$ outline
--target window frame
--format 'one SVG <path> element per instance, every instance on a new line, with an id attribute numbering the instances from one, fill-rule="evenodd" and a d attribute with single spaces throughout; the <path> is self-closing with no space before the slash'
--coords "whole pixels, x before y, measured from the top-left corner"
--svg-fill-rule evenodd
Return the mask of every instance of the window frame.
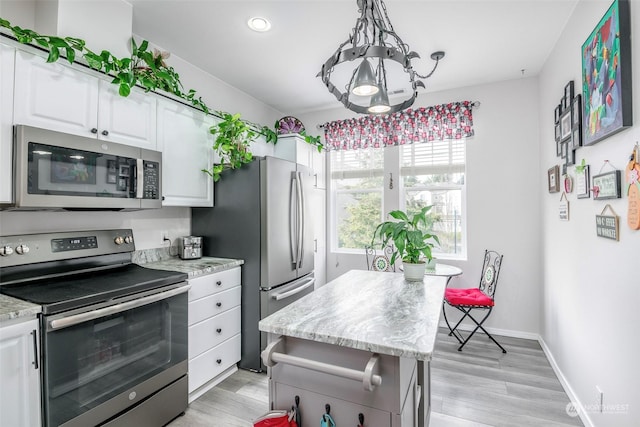
<path id="1" fill-rule="evenodd" d="M 467 178 L 466 155 L 466 141 L 464 147 L 464 162 L 461 166 L 461 171 L 464 175 L 464 184 L 443 183 L 445 185 L 431 185 L 405 188 L 403 179 L 402 170 L 410 167 L 402 165 L 402 159 L 401 148 L 406 146 L 392 146 L 375 149 L 383 151 L 382 188 L 376 188 L 340 190 L 336 188 L 335 180 L 340 178 L 333 178 L 334 173 L 332 169 L 333 165 L 331 154 L 327 165 L 329 170 L 328 189 L 330 193 L 329 202 L 329 218 L 328 225 L 330 229 L 329 236 L 329 246 L 331 253 L 344 254 L 362 254 L 362 248 L 338 248 L 338 241 L 337 200 L 338 194 L 351 193 L 377 192 L 382 191 L 382 201 L 381 216 L 384 217 L 385 213 L 395 209 L 406 209 L 406 191 L 461 190 L 461 232 L 462 251 L 458 254 L 433 253 L 438 259 L 466 260 L 468 244 L 467 231 L 467 205 L 466 186 Z M 355 177 L 359 174 L 346 172 L 346 176 L 351 175 Z M 379 171 L 375 170 L 370 173 L 378 175 Z M 389 181 L 390 177 L 393 181 L 393 187 Z M 425 166 L 417 167 L 424 170 Z"/>

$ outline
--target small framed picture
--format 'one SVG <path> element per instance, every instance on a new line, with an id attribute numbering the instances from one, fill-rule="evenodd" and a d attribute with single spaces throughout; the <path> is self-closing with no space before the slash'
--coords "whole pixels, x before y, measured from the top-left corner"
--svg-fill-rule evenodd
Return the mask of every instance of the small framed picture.
<path id="1" fill-rule="evenodd" d="M 560 166 L 556 165 L 548 170 L 548 189 L 549 193 L 554 193 L 559 192 L 560 188 L 559 171 L 559 167 Z"/>
<path id="2" fill-rule="evenodd" d="M 575 150 L 573 150 L 570 146 L 570 142 L 564 144 L 568 145 L 567 146 L 567 153 L 565 159 L 565 163 L 567 166 L 571 166 L 575 164 Z"/>
<path id="3" fill-rule="evenodd" d="M 559 156 L 563 159 L 566 159 L 567 155 L 568 148 L 568 144 L 566 142 L 562 142 L 560 143 L 561 147 L 561 156 Z"/>
<path id="4" fill-rule="evenodd" d="M 620 184 L 621 180 L 621 174 L 619 170 L 612 171 L 593 176 L 592 185 L 593 183 L 594 200 L 613 199 L 621 198 L 621 188 Z"/>
<path id="5" fill-rule="evenodd" d="M 571 103 L 572 115 L 572 127 L 574 128 L 577 126 L 581 125 L 582 119 L 581 115 L 582 109 L 581 95 L 577 94 L 573 99 Z"/>
<path id="6" fill-rule="evenodd" d="M 572 123 L 571 122 L 571 109 L 566 109 L 561 115 L 560 121 L 560 125 L 561 141 L 567 141 L 571 136 Z"/>
<path id="7" fill-rule="evenodd" d="M 562 107 L 560 104 L 558 104 L 554 111 L 554 123 L 559 123 L 560 115 Z"/>
<path id="8" fill-rule="evenodd" d="M 572 131 L 571 142 L 571 148 L 575 150 L 575 149 L 579 148 L 582 144 L 581 126 L 579 123 L 578 125 L 574 127 Z"/>
<path id="9" fill-rule="evenodd" d="M 574 81 L 572 80 L 567 83 L 567 84 L 564 89 L 564 96 L 569 104 L 570 104 L 574 97 Z"/>
<path id="10" fill-rule="evenodd" d="M 576 167 L 576 180 L 575 184 L 577 196 L 577 198 L 590 198 L 590 186 L 589 188 L 590 178 L 589 165 L 584 165 L 586 166 L 580 168 Z"/>

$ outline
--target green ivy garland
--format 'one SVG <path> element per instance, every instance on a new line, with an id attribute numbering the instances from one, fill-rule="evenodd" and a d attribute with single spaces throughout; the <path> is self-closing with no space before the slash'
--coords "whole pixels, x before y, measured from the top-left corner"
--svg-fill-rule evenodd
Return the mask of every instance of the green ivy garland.
<path id="1" fill-rule="evenodd" d="M 91 68 L 113 76 L 112 83 L 119 86 L 119 94 L 125 98 L 129 95 L 133 86 L 140 85 L 148 92 L 154 90 L 161 90 L 175 95 L 207 114 L 211 111 L 194 89 L 185 90 L 176 71 L 163 61 L 169 54 L 149 50 L 149 42 L 145 39 L 139 45 L 131 38 L 131 57 L 119 59 L 107 50 L 103 50 L 98 54 L 87 48 L 84 40 L 72 37 L 61 37 L 42 35 L 32 30 L 10 25 L 10 21 L 0 18 L 0 27 L 10 30 L 18 42 L 25 44 L 35 43 L 49 51 L 47 62 L 52 63 L 60 59 L 62 52 L 72 65 L 76 58 L 76 52 L 80 53 Z M 215 111 L 222 121 L 210 128 L 210 132 L 217 137 L 213 148 L 220 157 L 222 163 L 213 165 L 211 169 L 202 169 L 216 181 L 220 179 L 220 173 L 225 169 L 235 169 L 251 161 L 253 157 L 248 147 L 261 133 L 268 143 L 277 143 L 277 133 L 265 125 L 261 127 L 253 123 L 241 120 L 239 114 L 232 115 L 221 111 Z M 323 147 L 319 136 L 315 137 L 301 133 L 306 142 L 316 146 L 320 152 Z"/>

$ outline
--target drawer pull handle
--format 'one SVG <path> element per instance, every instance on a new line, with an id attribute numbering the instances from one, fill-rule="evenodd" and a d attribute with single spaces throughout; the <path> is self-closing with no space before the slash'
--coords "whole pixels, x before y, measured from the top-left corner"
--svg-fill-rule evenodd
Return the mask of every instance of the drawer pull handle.
<path id="1" fill-rule="evenodd" d="M 217 364 L 221 364 L 222 363 L 222 359 L 217 359 L 216 362 Z"/>
<path id="2" fill-rule="evenodd" d="M 221 302 L 217 302 L 216 305 L 217 307 L 221 307 L 222 305 L 222 303 Z"/>
<path id="3" fill-rule="evenodd" d="M 106 136 L 110 133 L 106 130 L 103 130 L 102 133 L 102 135 Z"/>
<path id="4" fill-rule="evenodd" d="M 217 328 L 216 331 L 217 333 L 221 333 L 222 331 L 222 329 L 221 328 Z"/>
<path id="5" fill-rule="evenodd" d="M 97 128 L 93 128 L 89 131 L 93 134 L 97 134 L 98 130 Z"/>
<path id="6" fill-rule="evenodd" d="M 221 286 L 222 284 L 222 280 L 221 282 L 220 280 L 216 282 L 217 287 L 218 286 Z"/>

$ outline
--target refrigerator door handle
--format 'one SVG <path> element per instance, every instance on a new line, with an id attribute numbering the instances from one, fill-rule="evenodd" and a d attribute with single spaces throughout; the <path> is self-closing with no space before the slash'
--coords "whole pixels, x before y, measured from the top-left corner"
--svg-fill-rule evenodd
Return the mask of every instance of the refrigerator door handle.
<path id="1" fill-rule="evenodd" d="M 303 291 L 311 286 L 315 284 L 315 278 L 309 278 L 308 281 L 300 286 L 288 291 L 272 295 L 272 298 L 278 301 L 282 300 L 299 293 Z"/>
<path id="2" fill-rule="evenodd" d="M 297 240 L 298 248 L 298 253 L 297 257 L 298 263 L 297 267 L 301 268 L 302 266 L 304 251 L 303 252 L 304 236 L 305 217 L 304 210 L 304 199 L 302 183 L 302 173 L 297 171 L 297 187 L 298 195 L 297 199 L 298 207 L 298 242 Z"/>
<path id="3" fill-rule="evenodd" d="M 296 246 L 298 239 L 298 232 L 297 227 L 298 217 L 297 219 L 298 211 L 298 203 L 296 199 L 297 189 L 297 178 L 295 173 L 292 173 L 290 195 L 290 241 L 291 259 L 291 263 L 297 267 L 298 259 L 298 249 Z"/>

